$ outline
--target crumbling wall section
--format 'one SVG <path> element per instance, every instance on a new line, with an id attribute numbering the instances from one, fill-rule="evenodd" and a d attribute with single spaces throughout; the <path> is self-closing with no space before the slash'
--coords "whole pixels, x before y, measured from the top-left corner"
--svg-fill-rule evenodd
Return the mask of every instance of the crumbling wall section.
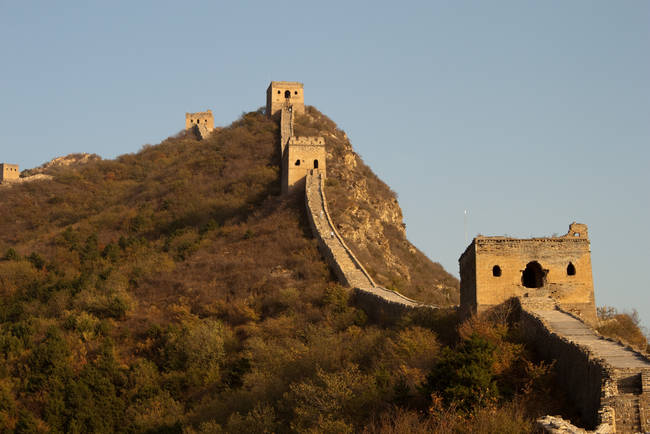
<path id="1" fill-rule="evenodd" d="M 187 130 L 196 129 L 202 139 L 206 138 L 211 134 L 214 129 L 214 119 L 211 110 L 208 110 L 203 112 L 190 113 L 186 113 L 186 118 L 185 129 Z"/>
<path id="2" fill-rule="evenodd" d="M 575 223 L 570 224 L 569 232 L 562 236 L 522 239 L 507 237 L 477 236 L 459 259 L 461 278 L 461 311 L 481 312 L 500 304 L 512 297 L 529 296 L 533 297 L 546 296 L 553 298 L 564 310 L 571 312 L 593 326 L 597 323 L 590 251 L 590 243 L 587 237 L 587 225 Z"/>

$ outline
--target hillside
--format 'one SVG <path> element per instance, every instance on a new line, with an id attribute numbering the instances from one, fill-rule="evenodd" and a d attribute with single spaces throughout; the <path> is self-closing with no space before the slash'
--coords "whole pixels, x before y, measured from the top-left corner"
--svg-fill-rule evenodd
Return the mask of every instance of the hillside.
<path id="1" fill-rule="evenodd" d="M 381 285 L 398 291 L 416 300 L 436 305 L 445 306 L 459 304 L 458 281 L 443 269 L 440 264 L 434 263 L 407 240 L 402 213 L 395 193 L 379 179 L 354 151 L 345 133 L 336 127 L 332 121 L 313 107 L 307 107 L 305 115 L 296 119 L 295 134 L 299 136 L 325 135 L 328 157 L 327 195 L 332 216 L 339 232 L 375 280 Z"/>
<path id="2" fill-rule="evenodd" d="M 454 311 L 442 312 L 439 322 L 447 326 L 436 330 L 416 325 L 410 317 L 391 325 L 370 323 L 364 312 L 349 303 L 349 291 L 337 285 L 312 240 L 301 195 L 279 197 L 279 126 L 260 112 L 252 112 L 202 141 L 188 131 L 114 160 L 84 158 L 69 165 L 53 164 L 39 169 L 54 179 L 22 184 L 0 190 L 0 414 L 0 432 L 345 432 L 390 432 L 394 429 L 435 431 L 442 422 L 451 430 L 493 430 L 505 426 L 512 432 L 530 429 L 532 416 L 557 412 L 558 402 L 544 397 L 553 378 L 547 366 L 535 363 L 513 332 L 503 325 L 504 317 L 464 325 L 456 332 Z M 346 136 L 328 119 L 311 107 L 296 129 L 325 136 L 328 147 L 328 195 L 335 222 L 378 281 L 415 298 L 441 304 L 457 301 L 457 281 L 406 241 L 396 197 L 354 153 Z M 477 361 L 479 376 L 453 391 L 435 380 L 460 359 Z M 486 400 L 468 400 L 462 393 L 476 394 L 487 389 Z"/>

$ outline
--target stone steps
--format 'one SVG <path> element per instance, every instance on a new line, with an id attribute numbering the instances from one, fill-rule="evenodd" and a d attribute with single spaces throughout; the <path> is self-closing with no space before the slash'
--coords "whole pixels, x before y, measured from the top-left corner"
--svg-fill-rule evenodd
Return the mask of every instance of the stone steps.
<path id="1" fill-rule="evenodd" d="M 566 338 L 575 344 L 587 347 L 595 357 L 604 359 L 608 364 L 617 369 L 644 368 L 650 368 L 650 362 L 640 355 L 618 343 L 602 338 L 586 325 L 579 320 L 566 313 L 556 310 L 534 310 L 534 313 L 542 318 L 550 328 L 554 332 Z"/>

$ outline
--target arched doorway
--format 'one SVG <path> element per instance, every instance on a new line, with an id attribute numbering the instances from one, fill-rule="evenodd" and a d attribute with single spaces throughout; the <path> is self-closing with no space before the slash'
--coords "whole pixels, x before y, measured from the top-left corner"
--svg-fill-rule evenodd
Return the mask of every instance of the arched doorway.
<path id="1" fill-rule="evenodd" d="M 286 90 L 284 95 L 286 99 L 289 99 L 291 96 L 291 92 L 288 90 Z"/>
<path id="2" fill-rule="evenodd" d="M 522 276 L 522 283 L 524 287 L 531 288 L 541 288 L 544 284 L 545 273 L 540 264 L 536 260 L 528 263 L 523 271 Z"/>

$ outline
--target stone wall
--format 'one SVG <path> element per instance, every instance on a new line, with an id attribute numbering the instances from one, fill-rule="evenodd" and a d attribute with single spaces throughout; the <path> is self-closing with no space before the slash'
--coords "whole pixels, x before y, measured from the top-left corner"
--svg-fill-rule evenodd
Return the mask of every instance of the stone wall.
<path id="1" fill-rule="evenodd" d="M 562 385 L 579 412 L 583 421 L 587 428 L 592 429 L 600 424 L 599 411 L 601 407 L 601 400 L 608 375 L 608 368 L 602 361 L 592 358 L 586 348 L 575 345 L 563 337 L 552 332 L 534 313 L 521 309 L 520 313 L 521 329 L 526 339 L 534 344 L 543 360 L 556 360 L 555 370 L 558 376 L 558 383 Z"/>
<path id="2" fill-rule="evenodd" d="M 286 146 L 289 140 L 293 136 L 294 124 L 294 114 L 291 106 L 283 106 L 280 121 L 281 132 L 280 147 L 280 154 L 282 158 L 284 157 Z"/>
<path id="3" fill-rule="evenodd" d="M 308 218 L 314 235 L 318 242 L 321 253 L 337 278 L 343 285 L 353 288 L 353 297 L 355 304 L 363 309 L 371 317 L 380 321 L 391 321 L 399 319 L 407 312 L 425 318 L 422 322 L 426 322 L 427 317 L 438 310 L 436 306 L 424 305 L 408 298 L 398 293 L 376 285 L 372 278 L 344 241 L 336 229 L 328 210 L 324 188 L 324 176 L 317 170 L 313 170 L 306 176 L 305 196 Z"/>
<path id="4" fill-rule="evenodd" d="M 589 243 L 586 225 L 573 223 L 567 235 L 559 237 L 520 239 L 505 237 L 491 237 L 477 236 L 459 259 L 461 275 L 461 303 L 463 312 L 485 310 L 497 305 L 512 297 L 525 296 L 550 296 L 559 303 L 562 308 L 580 316 L 585 321 L 593 325 L 597 322 L 594 295 Z"/>
<path id="5" fill-rule="evenodd" d="M 477 296 L 476 291 L 477 287 L 476 282 L 476 262 L 475 243 L 471 243 L 468 247 L 465 253 L 459 258 L 460 280 L 460 296 L 461 316 L 466 317 L 477 311 Z"/>
<path id="6" fill-rule="evenodd" d="M 0 182 L 5 181 L 9 181 L 18 180 L 20 175 L 19 166 L 14 164 L 1 163 L 0 166 Z"/>
<path id="7" fill-rule="evenodd" d="M 276 81 L 272 81 L 267 89 L 267 97 L 266 112 L 269 116 L 273 116 L 280 112 L 283 106 L 292 106 L 294 111 L 300 114 L 304 113 L 304 91 L 303 84 L 298 82 Z"/>
<path id="8" fill-rule="evenodd" d="M 186 117 L 185 128 L 187 130 L 196 128 L 201 138 L 206 138 L 214 129 L 214 119 L 211 110 L 208 110 L 204 112 L 186 113 Z"/>
<path id="9" fill-rule="evenodd" d="M 367 288 L 375 286 L 374 282 L 365 269 L 345 243 L 334 226 L 327 208 L 324 190 L 324 177 L 316 169 L 307 174 L 305 194 L 307 212 L 312 232 L 318 241 L 321 252 L 339 281 L 346 286 Z"/>

